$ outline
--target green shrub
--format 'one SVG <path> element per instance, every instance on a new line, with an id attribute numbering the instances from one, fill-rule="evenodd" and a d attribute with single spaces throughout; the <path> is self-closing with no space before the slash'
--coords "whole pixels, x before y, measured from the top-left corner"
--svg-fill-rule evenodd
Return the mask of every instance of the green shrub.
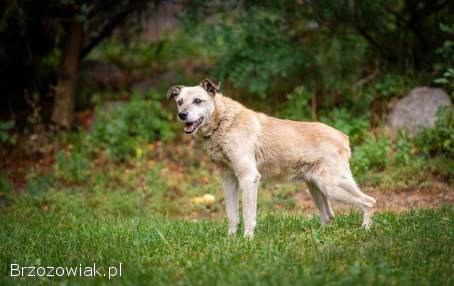
<path id="1" fill-rule="evenodd" d="M 396 143 L 394 145 L 395 153 L 394 151 L 393 158 L 393 162 L 398 166 L 403 166 L 407 165 L 410 161 L 412 154 L 413 145 L 408 137 L 404 134 L 400 134 L 397 139 Z"/>
<path id="2" fill-rule="evenodd" d="M 9 143 L 14 144 L 16 140 L 16 137 L 10 134 L 9 132 L 13 127 L 14 129 L 14 121 L 1 121 L 0 124 L 0 143 Z"/>
<path id="3" fill-rule="evenodd" d="M 296 88 L 293 92 L 287 95 L 288 100 L 284 105 L 279 114 L 281 117 L 294 120 L 307 120 L 311 118 L 311 93 L 304 87 L 301 86 Z"/>
<path id="4" fill-rule="evenodd" d="M 151 71 L 159 65 L 161 52 L 164 44 L 163 42 L 151 43 L 145 41 L 139 38 L 126 42 L 113 38 L 102 42 L 90 56 L 91 58 L 104 60 L 118 64 L 127 71 L 136 72 L 143 72 L 144 74 Z"/>
<path id="5" fill-rule="evenodd" d="M 196 59 L 205 59 L 210 56 L 205 53 L 211 49 L 207 48 L 205 42 L 197 41 L 193 34 L 185 33 L 178 30 L 160 34 L 161 41 L 151 43 L 140 37 L 134 36 L 127 40 L 122 39 L 118 37 L 112 37 L 105 40 L 90 53 L 90 58 L 114 63 L 120 66 L 128 75 L 128 79 L 135 78 L 140 79 L 148 77 L 152 74 L 160 73 L 167 69 L 177 71 L 186 69 L 188 60 L 192 62 Z"/>
<path id="6" fill-rule="evenodd" d="M 222 21 L 215 27 L 209 29 L 214 30 L 209 34 L 216 35 L 216 42 L 221 43 L 221 48 L 216 56 L 216 62 L 214 74 L 221 79 L 228 79 L 237 88 L 243 88 L 250 92 L 258 95 L 262 98 L 281 87 L 279 80 L 287 81 L 296 78 L 298 74 L 306 65 L 306 50 L 298 47 L 296 35 L 290 35 L 286 30 L 286 22 L 280 17 L 279 12 L 253 7 L 245 16 L 235 20 L 234 24 L 226 24 Z"/>
<path id="7" fill-rule="evenodd" d="M 354 148 L 351 161 L 353 173 L 358 176 L 363 176 L 369 171 L 379 171 L 384 169 L 388 163 L 388 156 L 390 148 L 391 142 L 387 137 L 380 138 L 368 137 L 363 144 L 355 148 Z"/>
<path id="8" fill-rule="evenodd" d="M 320 116 L 320 121 L 340 130 L 349 136 L 352 146 L 360 143 L 366 133 L 369 126 L 369 122 L 368 113 L 360 116 L 354 116 L 344 108 L 337 108 L 332 110 L 328 113 L 324 115 Z"/>
<path id="9" fill-rule="evenodd" d="M 349 136 L 352 144 L 359 144 L 362 140 L 369 127 L 369 115 L 368 113 L 357 116 L 353 115 L 345 108 L 335 108 L 321 115 L 318 120 L 340 130 Z M 279 114 L 280 117 L 295 120 L 311 120 L 311 99 L 312 95 L 310 91 L 303 86 L 299 86 L 291 93 L 286 96 L 288 100 L 283 106 Z"/>
<path id="10" fill-rule="evenodd" d="M 402 188 L 430 186 L 434 182 L 444 181 L 451 185 L 454 178 L 454 160 L 443 156 L 437 156 L 430 159 L 430 164 L 425 156 L 412 155 L 406 164 L 398 164 L 394 158 L 393 163 L 388 164 L 386 171 L 379 175 L 379 182 L 382 187 L 389 188 Z"/>
<path id="11" fill-rule="evenodd" d="M 27 183 L 26 188 L 27 192 L 28 192 L 33 195 L 37 195 L 44 192 L 47 192 L 51 186 L 52 182 L 52 177 L 48 176 L 37 175 L 30 179 Z"/>
<path id="12" fill-rule="evenodd" d="M 393 97 L 404 94 L 408 89 L 408 78 L 402 76 L 398 74 L 388 73 L 378 80 L 372 84 L 371 89 L 376 93 L 376 97 L 379 97 L 383 101 L 389 100 Z"/>
<path id="13" fill-rule="evenodd" d="M 439 47 L 436 51 L 441 57 L 440 61 L 435 63 L 433 66 L 434 71 L 440 76 L 434 80 L 434 82 L 443 86 L 451 93 L 451 98 L 454 99 L 454 40 L 447 39 L 449 40 L 444 41 L 443 45 Z M 440 23 L 440 30 L 445 33 L 449 35 L 451 39 L 454 35 L 454 24 L 448 25 Z"/>
<path id="14" fill-rule="evenodd" d="M 9 179 L 6 175 L 0 175 L 0 193 L 10 193 L 13 191 L 13 187 L 12 184 Z M 1 195 L 0 198 L 1 200 Z"/>
<path id="15" fill-rule="evenodd" d="M 58 178 L 62 178 L 68 182 L 77 183 L 83 182 L 87 177 L 89 173 L 88 169 L 89 165 L 88 155 L 85 148 L 81 145 L 73 150 L 69 151 L 59 151 L 55 156 L 56 160 L 55 169 L 55 173 Z"/>
<path id="16" fill-rule="evenodd" d="M 136 153 L 138 146 L 158 140 L 168 141 L 173 138 L 174 133 L 170 125 L 171 120 L 171 116 L 164 110 L 160 101 L 153 99 L 145 99 L 139 96 L 134 96 L 132 100 L 123 106 L 116 107 L 109 111 L 99 114 L 99 119 L 94 128 L 92 139 L 93 144 L 96 148 L 106 150 L 109 156 L 115 160 L 122 160 Z"/>
<path id="17" fill-rule="evenodd" d="M 434 128 L 428 128 L 419 133 L 415 139 L 415 142 L 419 149 L 424 153 L 428 155 L 445 155 L 452 158 L 454 157 L 454 109 L 451 105 L 446 107 L 442 107 L 438 110 L 437 115 L 437 120 L 435 124 Z"/>

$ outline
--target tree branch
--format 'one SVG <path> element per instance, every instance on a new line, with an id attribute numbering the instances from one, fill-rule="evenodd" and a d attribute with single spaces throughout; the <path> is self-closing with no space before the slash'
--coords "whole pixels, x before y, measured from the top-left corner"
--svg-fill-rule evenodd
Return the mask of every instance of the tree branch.
<path id="1" fill-rule="evenodd" d="M 110 36 L 113 31 L 125 18 L 133 9 L 128 9 L 121 12 L 116 15 L 111 19 L 109 21 L 101 30 L 98 34 L 89 41 L 83 48 L 81 52 L 80 57 L 82 59 L 97 45 L 105 38 L 109 36 Z"/>

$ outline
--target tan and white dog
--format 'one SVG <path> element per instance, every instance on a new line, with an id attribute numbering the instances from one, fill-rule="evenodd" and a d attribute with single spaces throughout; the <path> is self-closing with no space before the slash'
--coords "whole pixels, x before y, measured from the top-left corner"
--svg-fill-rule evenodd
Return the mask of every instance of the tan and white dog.
<path id="1" fill-rule="evenodd" d="M 298 183 L 306 182 L 315 203 L 319 211 L 322 224 L 327 223 L 335 217 L 330 203 L 330 199 L 350 204 L 359 208 L 363 213 L 363 227 L 370 227 L 375 199 L 361 192 L 352 176 L 349 163 L 351 153 L 348 136 L 337 130 L 322 123 L 312 122 L 300 122 L 279 119 L 248 109 L 241 104 L 219 93 L 220 83 L 206 79 L 197 86 L 188 87 L 179 85 L 171 86 L 166 94 L 168 99 L 174 98 L 178 107 L 178 117 L 185 123 L 184 132 L 188 134 L 195 134 L 199 130 L 206 142 L 207 150 L 218 167 L 222 176 L 222 182 L 229 225 L 228 235 L 236 234 L 239 222 L 239 189 L 242 193 L 244 228 L 244 237 L 253 237 L 256 224 L 257 190 L 261 178 L 283 179 Z"/>

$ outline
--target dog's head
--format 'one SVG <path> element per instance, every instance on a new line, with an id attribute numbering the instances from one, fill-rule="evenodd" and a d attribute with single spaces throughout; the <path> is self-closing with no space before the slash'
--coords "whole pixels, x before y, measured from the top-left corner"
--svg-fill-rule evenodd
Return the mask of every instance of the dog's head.
<path id="1" fill-rule="evenodd" d="M 185 123 L 184 132 L 187 134 L 195 134 L 200 127 L 204 127 L 210 124 L 215 107 L 214 100 L 215 95 L 220 89 L 220 83 L 209 79 L 204 79 L 198 86 L 188 87 L 180 85 L 175 85 L 169 88 L 167 94 L 167 99 L 173 98 L 177 104 L 179 119 Z"/>

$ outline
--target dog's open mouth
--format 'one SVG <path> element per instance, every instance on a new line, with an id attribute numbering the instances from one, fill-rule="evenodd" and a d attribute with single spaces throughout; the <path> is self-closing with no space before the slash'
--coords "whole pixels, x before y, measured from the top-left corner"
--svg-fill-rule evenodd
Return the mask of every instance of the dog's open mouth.
<path id="1" fill-rule="evenodd" d="M 191 134 L 195 132 L 202 122 L 203 120 L 203 116 L 196 121 L 192 122 L 185 122 L 184 132 L 187 134 Z"/>

